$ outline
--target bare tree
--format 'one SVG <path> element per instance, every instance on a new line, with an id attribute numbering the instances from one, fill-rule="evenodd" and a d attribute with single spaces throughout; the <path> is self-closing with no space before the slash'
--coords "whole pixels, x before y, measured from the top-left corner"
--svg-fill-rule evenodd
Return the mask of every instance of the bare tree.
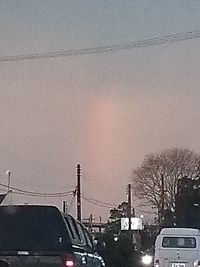
<path id="1" fill-rule="evenodd" d="M 181 148 L 171 148 L 159 153 L 150 154 L 145 157 L 140 167 L 134 170 L 133 171 L 132 179 L 133 183 L 132 187 L 135 195 L 137 198 L 145 200 L 146 204 L 157 209 L 159 215 L 162 208 L 162 203 L 164 206 L 164 208 L 170 208 L 170 209 L 175 207 L 175 196 L 177 192 L 177 186 L 178 180 L 184 176 L 187 176 L 188 178 L 195 179 L 199 176 L 199 165 L 200 159 L 199 155 L 190 150 Z M 164 186 L 164 194 L 161 192 Z"/>

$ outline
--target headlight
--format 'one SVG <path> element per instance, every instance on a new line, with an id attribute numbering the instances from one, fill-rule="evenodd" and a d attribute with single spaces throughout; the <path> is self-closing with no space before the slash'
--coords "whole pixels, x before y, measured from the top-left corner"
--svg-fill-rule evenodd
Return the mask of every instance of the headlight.
<path id="1" fill-rule="evenodd" d="M 144 265 L 148 265 L 152 263 L 153 257 L 149 255 L 146 255 L 142 256 L 142 262 Z"/>
<path id="2" fill-rule="evenodd" d="M 196 260 L 194 263 L 194 267 L 199 267 L 200 265 L 200 261 Z"/>

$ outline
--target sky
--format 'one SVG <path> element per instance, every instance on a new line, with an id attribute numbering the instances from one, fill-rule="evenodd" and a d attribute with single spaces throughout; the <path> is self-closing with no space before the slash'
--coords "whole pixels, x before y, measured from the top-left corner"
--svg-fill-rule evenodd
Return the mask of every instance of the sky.
<path id="1" fill-rule="evenodd" d="M 172 147 L 179 146 L 200 152 L 200 126 L 199 122 L 200 112 L 199 74 L 200 66 L 200 38 L 186 41 L 163 45 L 98 54 L 80 56 L 6 62 L 0 62 L 0 183 L 7 185 L 7 176 L 4 170 L 11 170 L 11 186 L 23 190 L 43 193 L 64 192 L 75 189 L 76 183 L 76 164 L 80 163 L 82 167 L 82 194 L 85 199 L 94 199 L 115 206 L 127 200 L 126 187 L 131 181 L 131 171 L 140 165 L 147 154 L 157 152 Z M 0 0 L 0 57 L 95 47 L 126 43 L 200 29 L 200 0 L 194 0 L 63 0 Z M 22 195 L 12 194 L 12 203 L 52 204 L 62 208 L 62 201 L 67 201 L 70 214 L 76 215 L 75 202 L 72 196 L 52 198 L 33 197 Z M 91 212 L 98 221 L 100 215 L 105 221 L 109 215 L 109 209 L 82 200 L 83 218 L 88 218 Z M 133 205 L 138 216 L 144 212 L 133 196 Z"/>

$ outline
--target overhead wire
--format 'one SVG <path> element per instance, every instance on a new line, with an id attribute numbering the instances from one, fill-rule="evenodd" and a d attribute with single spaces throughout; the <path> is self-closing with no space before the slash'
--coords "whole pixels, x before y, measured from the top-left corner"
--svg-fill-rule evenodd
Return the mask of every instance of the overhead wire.
<path id="1" fill-rule="evenodd" d="M 83 196 L 80 197 L 87 202 L 88 202 L 97 206 L 98 206 L 111 209 L 112 207 L 113 209 L 113 205 L 111 204 L 106 203 L 96 200 L 92 200 L 94 199 L 87 198 Z"/>
<path id="2" fill-rule="evenodd" d="M 110 208 L 109 209 L 113 207 L 109 206 L 108 206 L 97 203 L 90 200 L 86 198 L 83 198 L 85 201 L 90 203 L 94 205 L 106 208 Z"/>
<path id="3" fill-rule="evenodd" d="M 68 196 L 73 195 L 73 193 L 71 193 L 63 195 L 55 195 L 51 194 L 53 195 L 39 194 L 26 193 L 24 192 L 12 191 L 13 194 L 26 195 L 26 196 L 39 197 L 47 197 L 45 198 L 49 197 L 54 198 L 63 197 L 61 198 Z"/>
<path id="4" fill-rule="evenodd" d="M 96 202 L 102 204 L 110 206 L 114 207 L 112 206 L 117 206 L 117 204 L 106 203 L 106 202 L 101 201 L 91 198 L 87 198 L 88 200 Z M 83 196 L 82 195 L 82 197 L 83 197 Z"/>
<path id="5" fill-rule="evenodd" d="M 75 192 L 72 190 L 64 192 L 47 193 L 37 192 L 24 190 L 14 187 L 10 186 L 9 188 L 12 190 L 12 193 L 19 194 L 27 195 L 32 196 L 49 197 L 62 197 L 70 195 L 71 195 Z M 0 183 L 0 187 L 1 186 L 5 188 L 7 188 L 8 186 L 4 184 Z"/>
<path id="6" fill-rule="evenodd" d="M 93 47 L 77 49 L 54 51 L 39 53 L 24 54 L 14 55 L 1 56 L 0 58 L 0 62 L 20 61 L 24 60 L 45 59 L 63 57 L 82 56 L 95 54 L 108 53 L 118 51 L 131 49 L 145 47 L 155 46 L 163 44 L 172 43 L 188 40 L 200 38 L 200 30 L 193 30 L 195 31 L 184 32 L 180 32 L 175 34 L 167 35 L 159 37 L 140 40 L 135 41 L 126 43 L 116 44 L 105 46 Z"/>

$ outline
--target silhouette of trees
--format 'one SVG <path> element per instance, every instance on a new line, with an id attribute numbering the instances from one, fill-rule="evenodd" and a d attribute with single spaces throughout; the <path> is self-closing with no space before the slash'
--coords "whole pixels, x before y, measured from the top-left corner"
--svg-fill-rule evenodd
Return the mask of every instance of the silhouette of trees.
<path id="1" fill-rule="evenodd" d="M 195 179 L 189 179 L 187 176 L 183 177 L 179 180 L 177 188 L 175 213 L 176 221 L 177 226 L 181 227 L 185 227 L 200 228 L 200 180 L 199 178 Z"/>
<path id="2" fill-rule="evenodd" d="M 190 177 L 191 179 L 195 179 L 199 174 L 199 166 L 200 160 L 199 155 L 190 150 L 182 148 L 173 148 L 171 149 L 167 149 L 159 153 L 150 154 L 145 157 L 140 167 L 134 170 L 132 176 L 134 194 L 137 198 L 145 200 L 143 202 L 144 205 L 150 205 L 158 210 L 158 217 L 161 213 L 162 203 L 164 204 L 164 210 L 170 211 L 175 208 L 175 197 L 176 197 L 178 181 L 184 176 Z M 162 182 L 164 187 L 164 191 L 162 194 Z"/>

